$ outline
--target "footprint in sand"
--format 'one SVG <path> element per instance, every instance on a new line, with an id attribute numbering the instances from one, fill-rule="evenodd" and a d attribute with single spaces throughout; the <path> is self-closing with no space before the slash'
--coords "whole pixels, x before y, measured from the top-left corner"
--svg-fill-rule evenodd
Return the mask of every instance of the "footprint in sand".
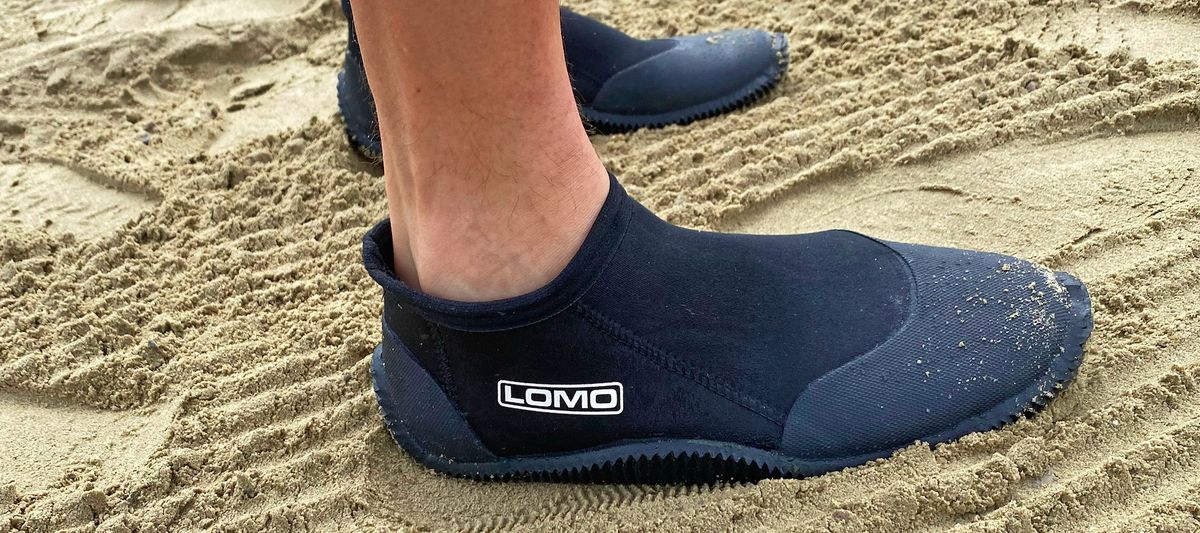
<path id="1" fill-rule="evenodd" d="M 1036 31 L 1031 26 L 1018 31 L 1043 45 L 1054 48 L 1070 44 L 1078 44 L 1103 54 L 1109 54 L 1126 47 L 1133 57 L 1144 57 L 1150 61 L 1179 60 L 1200 62 L 1200 24 L 1194 19 L 1154 13 L 1143 13 L 1134 8 L 1122 6 L 1110 6 L 1096 9 L 1078 10 L 1052 15 L 1050 21 Z"/>
<path id="2" fill-rule="evenodd" d="M 96 238 L 110 233 L 154 205 L 156 201 L 143 194 L 122 190 L 107 184 L 102 177 L 52 164 L 0 165 L 0 225 L 21 225 L 33 228 L 46 228 L 52 231 L 73 234 L 82 239 Z"/>
<path id="3" fill-rule="evenodd" d="M 302 57 L 297 56 L 278 62 L 248 67 L 241 70 L 228 82 L 237 81 L 221 99 L 226 102 L 225 122 L 220 132 L 208 148 L 208 153 L 213 154 L 228 150 L 246 141 L 301 126 L 312 118 L 333 112 L 337 108 L 333 85 L 336 73 L 328 67 L 312 64 Z"/>
<path id="4" fill-rule="evenodd" d="M 101 466 L 98 470 L 115 481 L 146 463 L 152 452 L 162 444 L 171 418 L 169 409 L 148 408 L 121 412 L 89 408 L 54 400 L 35 399 L 25 395 L 0 394 L 0 465 L 0 487 L 13 486 L 18 493 L 47 490 L 72 469 L 84 465 Z"/>

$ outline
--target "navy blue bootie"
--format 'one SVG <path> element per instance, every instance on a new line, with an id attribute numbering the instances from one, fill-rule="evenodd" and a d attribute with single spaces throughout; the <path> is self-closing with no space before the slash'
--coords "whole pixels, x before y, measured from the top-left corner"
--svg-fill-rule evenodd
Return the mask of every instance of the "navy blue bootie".
<path id="1" fill-rule="evenodd" d="M 787 68 L 788 55 L 786 35 L 755 30 L 738 30 L 653 40 L 638 40 L 597 21 L 562 8 L 560 12 L 565 56 L 582 117 L 596 132 L 607 133 L 685 123 L 723 113 L 743 106 L 764 94 L 781 79 Z M 342 5 L 349 24 L 349 36 L 343 69 L 338 76 L 338 100 L 350 142 L 363 156 L 379 158 L 381 148 L 373 98 L 369 89 L 355 33 L 349 0 L 343 0 Z"/>
<path id="2" fill-rule="evenodd" d="M 614 179 L 605 203 L 578 254 L 551 284 L 523 296 L 480 304 L 432 298 L 405 285 L 392 272 L 391 234 L 385 221 L 363 239 L 367 271 L 384 288 L 383 341 L 373 356 L 372 377 L 387 426 L 398 443 L 421 463 L 441 472 L 478 478 L 664 482 L 812 475 L 861 464 L 919 440 L 935 444 L 999 426 L 1043 404 L 1074 376 L 1092 326 L 1089 295 L 1077 279 L 1004 255 L 879 241 L 847 230 L 779 237 L 721 234 L 682 229 L 665 222 L 627 196 Z"/>

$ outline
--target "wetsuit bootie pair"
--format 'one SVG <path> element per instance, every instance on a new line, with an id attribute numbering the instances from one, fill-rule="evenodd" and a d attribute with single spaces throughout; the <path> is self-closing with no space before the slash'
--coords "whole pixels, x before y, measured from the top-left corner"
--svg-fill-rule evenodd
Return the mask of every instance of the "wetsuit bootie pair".
<path id="1" fill-rule="evenodd" d="M 370 231 L 363 241 L 367 271 L 384 289 L 383 338 L 370 367 L 383 416 L 396 441 L 421 463 L 441 472 L 478 478 L 662 482 L 811 475 L 860 464 L 920 440 L 936 444 L 999 426 L 1043 404 L 1074 376 L 1092 326 L 1089 295 L 1077 279 L 1004 255 L 879 241 L 847 230 L 788 236 L 720 234 L 688 230 L 668 224 L 634 201 L 612 179 L 606 202 L 577 255 L 554 281 L 533 293 L 500 301 L 469 304 L 430 297 L 405 285 L 392 272 L 392 246 L 386 221 Z"/>
<path id="2" fill-rule="evenodd" d="M 582 117 L 595 131 L 603 133 L 684 123 L 726 112 L 746 104 L 765 93 L 783 76 L 787 66 L 787 40 L 785 35 L 754 30 L 738 30 L 653 40 L 638 40 L 595 20 L 564 9 L 560 10 L 565 56 Z M 349 1 L 343 0 L 343 9 L 349 22 L 349 38 L 343 69 L 338 78 L 338 101 L 351 145 L 368 157 L 380 157 L 381 148 L 373 98 L 369 89 L 354 29 Z"/>

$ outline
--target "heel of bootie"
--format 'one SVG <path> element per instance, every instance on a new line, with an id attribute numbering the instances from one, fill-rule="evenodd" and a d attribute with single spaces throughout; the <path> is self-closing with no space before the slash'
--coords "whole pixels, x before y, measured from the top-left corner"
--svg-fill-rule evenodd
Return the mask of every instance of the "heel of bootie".
<path id="1" fill-rule="evenodd" d="M 440 385 L 417 361 L 405 346 L 385 331 L 384 341 L 374 352 L 371 365 L 372 382 L 386 426 L 396 442 L 406 451 L 421 463 L 436 470 L 447 472 L 447 464 L 493 463 L 498 458 L 486 448 L 471 428 L 461 412 L 450 399 Z"/>
<path id="2" fill-rule="evenodd" d="M 342 115 L 348 140 L 351 146 L 365 159 L 376 160 L 381 158 L 382 152 L 376 122 L 374 104 L 361 69 L 353 65 L 348 58 L 347 65 L 338 75 L 338 97 L 339 109 Z"/>
<path id="3" fill-rule="evenodd" d="M 343 118 L 349 143 L 359 154 L 368 159 L 376 160 L 382 157 L 374 101 L 368 85 L 359 47 L 353 24 L 353 16 L 348 0 L 342 0 L 342 7 L 348 23 L 348 37 L 343 69 L 338 74 L 337 88 L 339 109 Z"/>

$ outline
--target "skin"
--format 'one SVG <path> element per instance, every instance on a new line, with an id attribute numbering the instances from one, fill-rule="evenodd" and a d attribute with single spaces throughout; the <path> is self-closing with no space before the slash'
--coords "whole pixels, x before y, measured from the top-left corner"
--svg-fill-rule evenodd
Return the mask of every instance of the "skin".
<path id="1" fill-rule="evenodd" d="M 580 248 L 608 193 L 608 177 L 579 117 L 564 59 L 556 0 L 352 0 L 356 28 L 369 83 L 375 98 L 384 156 L 383 163 L 397 274 L 409 285 L 433 296 L 462 301 L 486 301 L 521 295 L 542 287 L 558 275 Z"/>

